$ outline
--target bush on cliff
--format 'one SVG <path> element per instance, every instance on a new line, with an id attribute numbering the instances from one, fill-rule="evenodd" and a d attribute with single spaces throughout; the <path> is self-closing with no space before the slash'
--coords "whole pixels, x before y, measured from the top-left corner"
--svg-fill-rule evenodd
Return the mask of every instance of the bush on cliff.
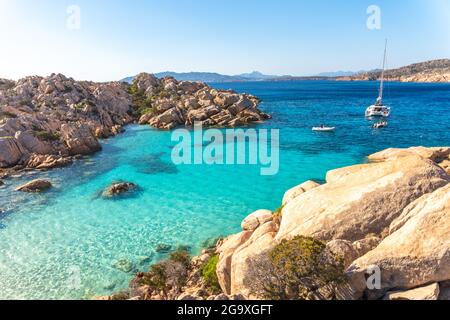
<path id="1" fill-rule="evenodd" d="M 39 131 L 34 131 L 34 136 L 43 141 L 52 142 L 57 141 L 60 139 L 60 135 L 57 133 L 53 133 L 41 130 L 37 130 Z"/>
<path id="2" fill-rule="evenodd" d="M 138 89 L 137 84 L 133 84 L 129 87 L 128 92 L 131 96 L 132 94 L 132 101 L 133 107 L 137 114 L 140 116 L 153 112 L 152 104 L 153 102 L 153 97 L 148 97 L 145 95 L 145 91 L 143 90 Z"/>
<path id="3" fill-rule="evenodd" d="M 178 251 L 171 254 L 169 258 L 152 266 L 149 271 L 143 275 L 141 282 L 144 285 L 149 285 L 152 290 L 162 292 L 167 299 L 170 292 L 176 292 L 180 291 L 182 287 L 186 285 L 187 278 L 190 267 L 190 255 L 185 251 Z"/>
<path id="4" fill-rule="evenodd" d="M 336 288 L 346 281 L 343 262 L 341 258 L 333 255 L 326 249 L 326 245 L 322 242 L 308 237 L 298 236 L 291 240 L 284 240 L 273 249 L 258 256 L 254 259 L 251 267 L 252 273 L 246 281 L 253 294 L 264 299 L 278 300 L 336 299 Z"/>
<path id="5" fill-rule="evenodd" d="M 216 272 L 217 266 L 219 259 L 219 255 L 215 255 L 210 258 L 208 262 L 203 265 L 200 271 L 203 279 L 206 285 L 211 292 L 211 293 L 215 294 L 216 293 L 220 293 L 221 291 L 218 279 Z"/>

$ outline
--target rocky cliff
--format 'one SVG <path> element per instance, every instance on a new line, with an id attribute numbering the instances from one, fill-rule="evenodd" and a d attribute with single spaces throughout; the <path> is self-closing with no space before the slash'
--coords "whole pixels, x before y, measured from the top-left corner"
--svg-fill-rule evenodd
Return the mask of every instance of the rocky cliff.
<path id="1" fill-rule="evenodd" d="M 245 94 L 238 94 L 232 91 L 216 90 L 203 83 L 197 82 L 178 81 L 171 77 L 167 77 L 161 80 L 149 74 L 140 74 L 134 80 L 131 90 L 135 101 L 141 114 L 139 124 L 149 124 L 154 127 L 162 129 L 171 129 L 181 126 L 192 126 L 196 122 L 201 122 L 204 127 L 234 127 L 263 121 L 271 117 L 260 111 L 257 107 L 260 101 L 256 97 Z"/>
<path id="2" fill-rule="evenodd" d="M 389 81 L 412 82 L 444 82 L 442 83 L 450 82 L 450 59 L 441 59 L 414 64 L 400 68 L 386 71 L 386 79 Z M 346 81 L 370 81 L 379 80 L 381 77 L 381 71 L 375 71 L 373 72 L 364 72 L 353 76 L 341 77 L 336 78 L 337 80 Z"/>
<path id="3" fill-rule="evenodd" d="M 179 82 L 172 78 L 159 79 L 149 74 L 140 74 L 132 85 L 118 82 L 100 83 L 77 81 L 60 74 L 54 74 L 46 78 L 34 76 L 15 81 L 0 79 L 0 169 L 14 167 L 18 169 L 25 168 L 48 169 L 69 164 L 74 157 L 95 152 L 101 149 L 98 139 L 110 137 L 121 132 L 124 125 L 138 121 L 162 129 L 172 129 L 179 126 L 191 126 L 196 120 L 201 122 L 206 126 L 231 127 L 262 121 L 270 117 L 256 108 L 260 101 L 254 96 L 227 91 L 215 90 L 203 83 L 191 82 Z"/>
<path id="4" fill-rule="evenodd" d="M 215 249 L 203 252 L 202 256 L 194 259 L 197 278 L 174 291 L 171 299 L 226 299 L 239 297 L 243 299 L 263 299 L 253 289 L 254 282 L 263 281 L 266 289 L 275 289 L 266 283 L 276 280 L 275 284 L 283 283 L 279 271 L 271 275 L 266 273 L 268 269 L 258 270 L 263 255 L 281 244 L 286 244 L 293 239 L 317 239 L 314 249 L 321 248 L 333 253 L 341 262 L 346 282 L 338 287 L 334 299 L 450 299 L 450 148 L 431 148 L 415 147 L 408 149 L 389 149 L 369 156 L 370 163 L 329 171 L 325 183 L 321 185 L 311 181 L 302 184 L 286 192 L 282 207 L 275 214 L 268 210 L 260 210 L 249 215 L 242 223 L 242 232 L 219 241 Z M 204 284 L 198 275 L 200 261 L 208 261 L 212 255 L 216 255 L 217 260 L 214 266 L 220 291 L 213 294 L 206 292 Z M 135 299 L 157 299 L 162 297 L 148 285 L 132 293 Z M 307 251 L 308 257 L 297 256 L 307 247 L 295 247 L 280 257 L 292 264 L 292 257 L 310 259 L 313 251 Z M 380 270 L 378 286 L 370 287 L 367 280 L 375 269 Z M 307 296 L 312 299 L 323 297 L 319 287 Z M 261 278 L 255 279 L 255 273 Z M 323 242 L 323 247 L 316 245 Z"/>

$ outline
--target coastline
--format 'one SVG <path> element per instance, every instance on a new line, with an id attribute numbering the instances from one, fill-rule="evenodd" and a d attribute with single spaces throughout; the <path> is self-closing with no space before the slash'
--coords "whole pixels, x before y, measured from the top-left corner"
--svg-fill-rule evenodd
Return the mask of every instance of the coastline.
<path id="1" fill-rule="evenodd" d="M 407 149 L 388 149 L 369 156 L 369 163 L 328 171 L 326 184 L 320 185 L 310 180 L 286 192 L 280 209 L 274 212 L 267 210 L 257 210 L 242 221 L 242 233 L 231 235 L 187 262 L 184 255 L 185 273 L 176 275 L 187 280 L 175 286 L 154 288 L 152 269 L 147 273 L 139 273 L 130 283 L 130 290 L 110 296 L 96 298 L 102 300 L 265 300 L 261 292 L 255 292 L 254 282 L 265 281 L 260 278 L 266 270 L 257 270 L 262 266 L 259 262 L 267 252 L 301 235 L 322 241 L 324 247 L 342 260 L 345 267 L 346 283 L 337 287 L 331 299 L 321 288 L 309 292 L 307 300 L 340 299 L 422 299 L 427 296 L 430 300 L 446 299 L 449 290 L 447 285 L 450 280 L 450 271 L 445 265 L 446 255 L 441 256 L 438 250 L 449 250 L 446 234 L 450 229 L 446 218 L 450 213 L 450 147 L 433 148 L 414 147 Z M 365 274 L 375 264 L 382 269 L 381 287 L 375 290 L 365 287 Z M 424 230 L 433 231 L 432 245 L 417 245 L 416 239 L 422 237 Z M 205 266 L 213 265 L 217 283 L 212 286 L 204 272 Z M 426 266 L 420 277 L 406 268 L 413 266 Z M 170 258 L 158 266 L 179 263 L 179 257 Z M 389 196 L 390 202 L 374 205 Z M 437 221 L 445 222 L 444 227 Z"/>
<path id="2" fill-rule="evenodd" d="M 310 132 L 310 124 L 306 121 L 309 121 L 303 115 L 302 120 L 301 120 L 303 124 L 302 127 L 304 127 L 301 132 L 300 134 L 295 135 L 295 139 L 294 139 L 284 146 L 284 148 L 288 147 L 291 148 L 293 147 L 289 144 L 292 143 L 299 143 L 303 140 L 302 136 L 305 135 L 309 139 L 318 139 L 318 141 L 317 140 L 315 141 L 315 145 L 310 147 L 304 143 L 303 144 L 302 150 L 304 150 L 311 153 L 306 153 L 304 157 L 309 156 L 317 160 L 313 161 L 317 166 L 317 162 L 320 162 L 319 158 L 320 154 L 321 153 L 317 153 L 318 142 L 319 141 L 325 142 L 324 148 L 325 147 L 327 146 L 326 142 L 329 141 L 334 141 L 340 137 L 341 137 L 340 132 L 337 132 L 337 134 L 332 136 L 329 136 L 315 135 Z M 302 175 L 300 179 L 297 176 L 297 180 L 289 181 L 286 187 L 286 185 L 285 184 L 283 188 L 280 188 L 280 190 L 286 190 L 287 186 L 293 186 L 298 183 L 302 181 L 303 181 L 304 177 L 308 178 L 316 178 L 323 177 L 325 173 L 319 172 L 321 173 L 312 173 L 308 174 L 305 176 Z M 353 128 L 358 126 L 359 125 L 365 126 L 367 125 L 365 120 L 358 117 L 359 120 L 354 123 L 350 125 L 345 126 L 343 122 L 339 122 L 339 126 L 344 129 L 345 128 Z M 151 148 L 155 140 L 148 140 L 148 138 L 144 138 L 146 139 L 139 139 L 137 143 L 139 143 L 139 145 L 144 146 L 148 145 L 149 149 L 145 151 L 151 153 L 153 148 Z M 98 153 L 95 156 L 95 158 L 98 158 L 100 163 L 98 163 L 100 166 L 104 159 L 105 160 L 108 155 L 109 150 L 106 146 L 104 152 Z M 345 166 L 347 163 L 350 164 L 359 162 L 360 161 L 356 159 L 352 159 L 354 160 L 346 161 L 344 159 L 343 163 L 340 162 L 336 163 L 332 166 L 328 167 L 329 169 L 337 167 Z M 126 135 L 119 135 L 117 140 L 113 139 L 107 142 L 107 145 L 113 144 L 115 148 L 116 142 L 121 140 L 129 134 L 124 134 Z M 274 121 L 267 122 L 262 126 L 266 127 L 266 126 L 270 127 L 275 125 L 279 125 L 277 117 Z M 107 219 L 112 221 L 112 219 L 116 218 L 113 216 L 120 216 L 124 214 L 124 213 L 119 210 L 119 211 L 115 212 L 118 214 L 110 215 L 112 214 L 107 214 L 108 218 Z M 65 185 L 58 182 L 54 191 L 58 193 L 59 193 L 62 188 L 66 189 Z M 155 134 L 156 132 L 158 137 L 160 135 L 170 136 L 170 132 L 166 131 L 163 131 L 155 130 Z M 275 205 L 269 204 L 271 205 L 257 205 L 256 209 L 259 207 L 266 208 L 275 209 L 276 205 Z M 293 161 L 294 159 L 290 158 L 286 165 L 293 166 L 295 167 L 295 163 L 298 163 Z M 333 159 L 333 161 L 341 161 L 336 159 L 338 159 L 337 154 L 331 154 L 330 160 Z M 270 104 L 266 104 L 264 107 L 270 112 L 272 113 L 273 109 Z M 155 188 L 163 188 L 163 186 L 156 186 L 158 187 L 148 188 L 149 192 L 151 190 L 158 190 Z M 346 149 L 342 149 L 342 146 L 336 146 L 336 151 L 341 151 Z M 88 224 L 89 223 L 90 223 L 92 219 L 96 219 L 95 218 L 94 216 L 90 217 L 87 217 Z M 45 217 L 44 216 L 44 212 L 43 211 L 40 215 L 36 214 L 35 216 L 41 218 Z M 254 188 L 245 188 L 241 191 L 248 193 L 248 191 Z M 231 220 L 235 221 L 239 221 L 244 217 L 239 217 L 238 218 L 234 218 Z M 217 194 L 211 196 L 212 199 L 216 198 L 221 195 L 217 193 Z M 66 169 L 62 169 L 61 172 L 67 172 L 67 171 L 72 169 L 72 167 Z M 243 213 L 247 212 L 247 213 L 252 211 L 254 209 L 242 211 L 239 207 L 238 210 L 241 210 Z M 281 199 L 282 197 L 282 193 L 280 196 L 277 191 L 277 194 L 276 199 Z M 237 87 L 236 91 L 240 92 L 245 91 L 238 87 Z M 61 170 L 58 170 L 54 172 L 54 176 L 58 176 L 59 171 Z M 364 134 L 368 134 L 373 133 L 368 129 Z M 367 153 L 361 153 L 361 157 L 370 153 L 369 152 L 365 152 Z M 304 160 L 308 161 L 306 158 L 302 161 L 300 161 L 300 164 L 304 165 Z M 387 134 L 390 136 L 395 134 L 389 131 Z M 120 259 L 121 257 L 120 255 L 116 255 L 114 258 Z M 164 151 L 168 151 L 166 150 L 168 146 L 168 145 L 167 145 L 163 147 Z M 370 148 L 368 149 L 372 152 L 376 150 L 377 149 Z M 111 176 L 114 176 L 119 172 L 115 171 L 114 172 Z M 81 218 L 78 212 L 73 214 L 80 217 L 78 218 Z M 127 144 L 120 143 L 120 145 L 125 147 L 126 145 Z M 75 193 L 71 196 L 75 197 L 79 193 Z M 234 199 L 233 195 L 229 195 L 230 199 Z M 231 218 L 228 212 L 227 214 L 224 215 L 228 216 L 230 220 Z M 80 166 L 85 167 L 82 162 L 80 162 Z M 132 219 L 132 214 L 126 219 Z M 224 223 L 220 225 L 226 226 L 228 224 L 224 222 Z M 357 103 L 354 104 L 356 105 L 361 105 L 361 102 Z M 427 145 L 433 145 L 432 143 L 428 142 Z M 134 136 L 133 132 L 128 132 L 133 136 Z M 43 175 L 47 175 L 47 173 L 43 171 Z M 206 212 L 205 210 L 201 210 L 198 212 Z M 257 91 L 255 95 L 260 95 Z M 271 95 L 271 91 L 266 94 Z M 122 175 L 122 179 L 127 176 Z M 209 184 L 209 188 L 211 188 L 212 184 Z M 177 245 L 177 241 L 172 244 Z M 105 184 L 100 187 L 106 186 L 106 181 Z M 267 189 L 267 181 L 265 184 Z M 266 96 L 262 95 L 263 99 Z M 397 103 L 397 107 L 399 108 L 400 107 Z M 166 215 L 165 219 L 169 218 Z M 101 290 L 97 291 L 100 292 L 104 292 Z M 67 201 L 67 199 L 65 196 L 65 201 Z M 169 216 L 174 214 L 172 213 L 173 214 L 168 214 Z M 393 122 L 396 119 L 392 119 Z M 395 146 L 398 143 L 394 143 Z M 101 169 L 101 173 L 103 170 L 105 169 Z M 79 173 L 79 170 L 75 171 Z M 173 181 L 173 183 L 174 183 L 178 181 Z M 91 194 L 94 191 L 90 191 Z M 107 221 L 102 221 L 102 223 L 103 223 Z M 167 241 L 161 241 L 162 242 L 160 243 L 165 242 Z M 146 126 L 142 127 L 140 128 L 146 128 L 144 127 Z M 48 173 L 49 173 L 53 171 L 49 171 Z M 178 176 L 176 180 L 180 179 L 178 178 Z M 370 93 L 369 94 L 369 99 L 370 97 Z M 316 120 L 311 120 L 314 121 L 318 121 Z M 288 132 L 290 131 L 287 128 Z M 208 169 L 206 172 L 209 172 Z M 134 144 L 137 142 L 133 142 Z M 262 189 L 263 185 L 261 185 Z M 363 99 L 367 99 L 367 96 L 366 98 Z M 314 149 L 310 149 L 313 148 L 314 146 Z M 284 152 L 287 152 L 287 148 L 286 151 Z M 169 188 L 173 188 L 173 185 L 172 187 Z M 65 218 L 60 217 L 63 219 Z M 158 243 L 154 244 L 157 245 Z M 311 82 L 310 85 L 312 85 Z M 348 99 L 345 100 L 348 101 Z M 208 183 L 205 184 L 208 185 Z M 205 227 L 208 228 L 208 226 Z M 204 179 L 203 177 L 202 180 Z M 369 90 L 370 91 L 370 87 Z"/>

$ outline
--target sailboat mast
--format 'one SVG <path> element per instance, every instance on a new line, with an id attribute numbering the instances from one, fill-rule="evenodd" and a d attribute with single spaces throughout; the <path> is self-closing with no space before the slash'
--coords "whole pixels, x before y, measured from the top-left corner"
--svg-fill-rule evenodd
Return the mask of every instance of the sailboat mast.
<path id="1" fill-rule="evenodd" d="M 385 46 L 383 62 L 383 67 L 381 77 L 379 95 L 379 101 L 381 102 L 383 98 L 384 82 L 385 70 L 386 64 L 387 46 L 388 41 L 386 38 Z"/>

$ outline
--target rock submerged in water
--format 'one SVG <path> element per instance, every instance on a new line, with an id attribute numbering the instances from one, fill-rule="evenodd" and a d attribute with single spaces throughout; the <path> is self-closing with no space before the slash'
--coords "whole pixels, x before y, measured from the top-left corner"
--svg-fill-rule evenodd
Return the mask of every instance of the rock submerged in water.
<path id="1" fill-rule="evenodd" d="M 134 264 L 130 261 L 126 259 L 120 259 L 113 264 L 113 268 L 114 268 L 125 273 L 131 273 L 135 268 Z"/>
<path id="2" fill-rule="evenodd" d="M 52 185 L 50 181 L 45 180 L 41 180 L 37 179 L 39 180 L 34 180 L 16 188 L 16 192 L 17 191 L 32 193 L 37 193 L 46 191 L 52 187 Z"/>
<path id="3" fill-rule="evenodd" d="M 119 183 L 114 183 L 105 190 L 103 191 L 102 196 L 105 198 L 112 198 L 127 194 L 134 192 L 139 188 L 136 184 L 128 182 L 121 182 Z"/>
<path id="4" fill-rule="evenodd" d="M 166 253 L 170 252 L 170 251 L 172 248 L 172 246 L 167 244 L 158 244 L 155 250 L 158 253 Z"/>

